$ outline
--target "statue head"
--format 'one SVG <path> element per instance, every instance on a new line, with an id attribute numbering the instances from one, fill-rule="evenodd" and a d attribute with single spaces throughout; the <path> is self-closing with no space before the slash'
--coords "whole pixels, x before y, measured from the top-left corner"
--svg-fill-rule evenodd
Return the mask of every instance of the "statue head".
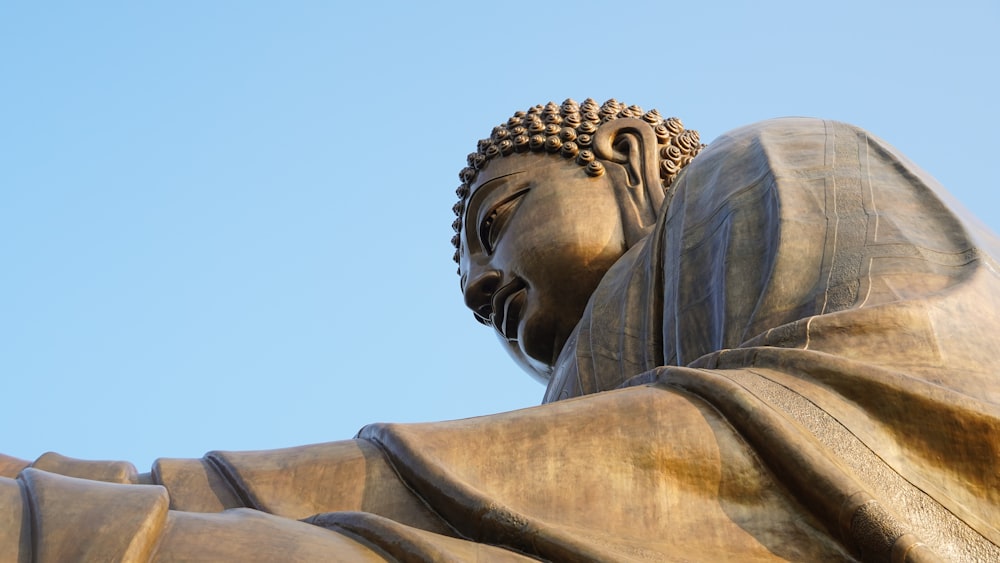
<path id="1" fill-rule="evenodd" d="M 502 344 L 521 367 L 541 380 L 547 380 L 563 347 L 581 317 L 592 293 L 613 264 L 652 230 L 674 177 L 702 149 L 696 132 L 685 130 L 677 118 L 663 119 L 656 110 L 645 112 L 637 106 L 625 106 L 612 99 L 599 106 L 590 98 L 581 105 L 570 99 L 559 105 L 552 103 L 517 113 L 478 144 L 478 151 L 469 155 L 467 167 L 461 171 L 453 239 L 465 302 L 479 321 L 494 328 Z"/>

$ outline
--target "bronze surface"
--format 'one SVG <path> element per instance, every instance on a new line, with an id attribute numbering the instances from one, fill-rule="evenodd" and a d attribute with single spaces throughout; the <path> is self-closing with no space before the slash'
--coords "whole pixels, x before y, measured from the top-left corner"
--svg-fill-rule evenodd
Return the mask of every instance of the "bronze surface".
<path id="1" fill-rule="evenodd" d="M 0 455 L 0 560 L 483 560 L 1000 561 L 1000 393 L 992 360 L 1000 354 L 996 333 L 1000 303 L 1000 243 L 959 210 L 941 186 L 876 136 L 842 123 L 802 118 L 772 120 L 736 129 L 703 148 L 676 123 L 631 105 L 566 102 L 515 114 L 471 155 L 459 189 L 455 243 L 465 302 L 524 370 L 548 383 L 543 406 L 508 413 L 433 424 L 371 425 L 352 440 L 262 452 L 212 452 L 199 460 L 162 459 L 145 475 L 127 463 L 83 461 L 48 453 L 32 463 Z M 684 137 L 688 153 L 670 149 Z"/>

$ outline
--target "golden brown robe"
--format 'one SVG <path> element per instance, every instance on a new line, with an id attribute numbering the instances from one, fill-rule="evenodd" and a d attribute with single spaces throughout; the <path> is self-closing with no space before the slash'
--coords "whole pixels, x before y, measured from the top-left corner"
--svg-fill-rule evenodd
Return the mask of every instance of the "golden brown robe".
<path id="1" fill-rule="evenodd" d="M 354 440 L 264 452 L 213 452 L 200 460 L 158 460 L 150 474 L 138 475 L 129 464 L 76 461 L 48 453 L 33 464 L 0 458 L 0 489 L 0 561 L 97 559 L 182 560 L 593 560 L 1000 561 L 1000 391 L 994 365 L 999 354 L 1000 272 L 997 240 L 953 203 L 936 182 L 882 141 L 852 126 L 813 119 L 780 119 L 729 132 L 704 150 L 675 183 L 654 234 L 628 252 L 604 278 L 565 349 L 541 407 L 448 423 L 366 426 Z"/>

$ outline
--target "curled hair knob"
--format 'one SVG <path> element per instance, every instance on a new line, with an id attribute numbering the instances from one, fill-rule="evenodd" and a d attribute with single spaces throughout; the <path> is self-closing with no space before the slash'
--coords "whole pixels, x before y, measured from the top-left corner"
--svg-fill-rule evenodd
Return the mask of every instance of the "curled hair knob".
<path id="1" fill-rule="evenodd" d="M 474 168 L 478 170 L 482 168 L 487 162 L 487 158 L 485 154 L 479 153 L 474 154 L 473 162 Z"/>
<path id="2" fill-rule="evenodd" d="M 576 157 L 579 152 L 579 147 L 575 142 L 569 141 L 563 144 L 560 152 L 563 157 L 568 158 L 572 158 Z"/>
<path id="3" fill-rule="evenodd" d="M 662 123 L 655 126 L 654 133 L 656 136 L 659 144 L 668 144 L 671 140 L 673 136 L 665 124 Z"/>
<path id="4" fill-rule="evenodd" d="M 683 133 L 674 139 L 673 144 L 686 153 L 691 151 L 699 144 L 697 139 L 692 136 L 689 131 L 684 131 Z"/>
<path id="5" fill-rule="evenodd" d="M 571 98 L 567 98 L 561 105 L 560 109 L 563 115 L 579 112 L 579 105 L 576 101 Z"/>
<path id="6" fill-rule="evenodd" d="M 643 120 L 648 123 L 655 126 L 659 124 L 663 121 L 662 117 L 656 109 L 652 109 L 644 114 L 642 117 Z"/>
<path id="7" fill-rule="evenodd" d="M 682 156 L 683 156 L 683 152 L 677 147 L 673 145 L 661 148 L 660 155 L 662 159 L 667 159 L 675 161 L 679 161 Z"/>
<path id="8" fill-rule="evenodd" d="M 673 135 L 678 135 L 684 130 L 683 125 L 680 119 L 675 117 L 671 117 L 664 121 L 664 124 Z"/>
<path id="9" fill-rule="evenodd" d="M 562 146 L 562 142 L 557 135 L 552 135 L 547 137 L 545 141 L 545 150 L 550 153 L 556 152 L 560 150 Z"/>
<path id="10" fill-rule="evenodd" d="M 621 108 L 619 103 L 615 98 L 610 98 L 603 103 L 600 109 L 600 114 L 609 114 L 613 115 L 618 113 Z"/>
<path id="11" fill-rule="evenodd" d="M 524 152 L 530 149 L 530 138 L 525 134 L 520 134 L 513 140 L 514 148 L 518 152 Z"/>

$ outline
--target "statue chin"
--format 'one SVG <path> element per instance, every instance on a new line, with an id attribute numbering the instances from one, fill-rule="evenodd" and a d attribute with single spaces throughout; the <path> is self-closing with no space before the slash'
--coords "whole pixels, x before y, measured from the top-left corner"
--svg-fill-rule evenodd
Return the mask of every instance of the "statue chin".
<path id="1" fill-rule="evenodd" d="M 498 340 L 501 345 L 518 366 L 534 379 L 540 383 L 547 384 L 551 378 L 553 367 L 550 363 L 546 363 L 530 357 L 521 348 L 518 341 L 509 341 L 502 335 L 498 332 L 495 332 Z"/>

